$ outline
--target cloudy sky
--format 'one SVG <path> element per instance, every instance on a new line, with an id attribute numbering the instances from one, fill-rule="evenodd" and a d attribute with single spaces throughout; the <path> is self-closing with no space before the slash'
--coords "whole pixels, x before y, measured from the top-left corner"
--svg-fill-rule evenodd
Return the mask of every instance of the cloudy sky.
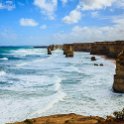
<path id="1" fill-rule="evenodd" d="M 120 40 L 124 39 L 124 0 L 0 0 L 0 45 L 43 45 L 55 43 L 59 44 L 61 43 L 84 42 L 100 41 L 107 40 Z"/>

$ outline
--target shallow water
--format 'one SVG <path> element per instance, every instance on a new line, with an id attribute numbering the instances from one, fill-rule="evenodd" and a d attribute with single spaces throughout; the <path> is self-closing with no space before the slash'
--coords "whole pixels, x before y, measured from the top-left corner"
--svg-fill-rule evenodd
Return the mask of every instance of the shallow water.
<path id="1" fill-rule="evenodd" d="M 96 63 L 102 63 L 105 65 L 102 67 L 98 66 L 94 66 L 94 62 L 90 61 L 91 55 L 88 53 L 82 53 L 76 52 L 74 58 L 66 58 L 62 55 L 62 51 L 58 50 L 53 52 L 53 55 L 49 56 L 47 54 L 47 49 L 37 49 L 29 47 L 30 48 L 19 47 L 21 48 L 0 48 L 0 124 L 3 124 L 7 122 L 21 121 L 27 118 L 31 118 L 53 114 L 62 113 L 70 113 L 72 112 L 85 115 L 97 115 L 104 116 L 108 114 L 112 114 L 114 110 L 122 109 L 124 102 L 124 95 L 118 94 L 112 92 L 113 76 L 115 72 L 115 65 L 110 60 L 106 60 L 98 55 Z"/>

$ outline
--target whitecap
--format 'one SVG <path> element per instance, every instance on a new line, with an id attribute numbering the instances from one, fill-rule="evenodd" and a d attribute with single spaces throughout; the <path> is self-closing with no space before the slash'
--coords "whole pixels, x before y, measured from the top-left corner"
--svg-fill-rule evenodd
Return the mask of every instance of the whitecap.
<path id="1" fill-rule="evenodd" d="M 2 76 L 6 75 L 6 72 L 4 71 L 0 71 L 0 76 Z"/>
<path id="2" fill-rule="evenodd" d="M 38 50 L 40 49 L 18 49 L 20 50 L 15 50 L 11 51 L 11 53 L 12 55 L 24 57 L 28 55 L 41 55 L 45 53 L 46 52 L 46 48 L 45 50 L 43 49 Z"/>
<path id="3" fill-rule="evenodd" d="M 0 59 L 0 60 L 4 60 L 7 61 L 9 59 L 5 57 L 1 58 Z"/>

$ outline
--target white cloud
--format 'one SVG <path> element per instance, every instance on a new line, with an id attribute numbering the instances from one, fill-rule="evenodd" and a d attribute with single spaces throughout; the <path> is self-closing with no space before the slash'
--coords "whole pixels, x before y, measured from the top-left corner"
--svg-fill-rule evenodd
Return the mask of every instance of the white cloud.
<path id="1" fill-rule="evenodd" d="M 67 4 L 68 0 L 61 0 L 63 5 Z"/>
<path id="2" fill-rule="evenodd" d="M 101 9 L 112 6 L 112 4 L 116 1 L 114 0 L 81 0 L 79 6 L 78 4 L 78 8 L 82 9 L 83 10 L 97 10 Z"/>
<path id="3" fill-rule="evenodd" d="M 123 40 L 124 38 L 124 18 L 117 18 L 119 19 L 115 18 L 117 19 L 113 19 L 113 24 L 109 26 L 96 27 L 92 26 L 89 27 L 87 26 L 84 27 L 78 26 L 73 27 L 71 31 L 68 33 L 66 32 L 65 34 L 64 32 L 56 33 L 54 36 L 54 40 L 57 41 L 57 39 L 60 43 L 61 41 L 70 42 L 85 42 L 102 41 L 106 41 L 119 40 Z"/>
<path id="4" fill-rule="evenodd" d="M 44 30 L 47 29 L 47 25 L 43 25 L 39 27 L 41 28 L 40 29 Z"/>
<path id="5" fill-rule="evenodd" d="M 2 3 L 0 3 L 0 9 L 4 9 L 4 5 L 3 7 Z"/>
<path id="6" fill-rule="evenodd" d="M 23 26 L 30 26 L 34 27 L 38 25 L 38 23 L 34 20 L 33 19 L 21 18 L 20 21 L 20 25 Z"/>
<path id="7" fill-rule="evenodd" d="M 34 5 L 41 9 L 41 12 L 48 16 L 50 19 L 54 19 L 55 14 L 54 13 L 57 7 L 57 5 L 58 1 L 56 0 L 34 0 Z"/>
<path id="8" fill-rule="evenodd" d="M 78 22 L 81 18 L 82 15 L 81 12 L 77 10 L 72 10 L 74 11 L 71 11 L 69 15 L 64 17 L 63 20 L 64 23 L 70 24 L 74 23 L 78 23 Z"/>
<path id="9" fill-rule="evenodd" d="M 5 9 L 10 11 L 11 10 L 15 9 L 15 3 L 12 1 L 5 1 L 5 3 L 1 2 L 0 3 L 0 9 Z"/>
<path id="10" fill-rule="evenodd" d="M 97 11 L 93 11 L 92 13 L 91 11 L 91 16 L 95 18 L 95 17 L 99 17 L 99 12 Z"/>
<path id="11" fill-rule="evenodd" d="M 116 3 L 118 7 L 120 7 L 124 8 L 124 0 L 117 0 Z"/>

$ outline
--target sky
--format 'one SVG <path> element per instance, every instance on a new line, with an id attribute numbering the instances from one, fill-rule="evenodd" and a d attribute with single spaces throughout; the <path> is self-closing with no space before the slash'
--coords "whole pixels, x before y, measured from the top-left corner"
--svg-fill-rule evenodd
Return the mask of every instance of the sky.
<path id="1" fill-rule="evenodd" d="M 86 42 L 103 41 L 124 40 L 124 0 L 0 0 L 0 46 L 7 45 L 41 45 L 58 44 L 78 42 Z"/>

